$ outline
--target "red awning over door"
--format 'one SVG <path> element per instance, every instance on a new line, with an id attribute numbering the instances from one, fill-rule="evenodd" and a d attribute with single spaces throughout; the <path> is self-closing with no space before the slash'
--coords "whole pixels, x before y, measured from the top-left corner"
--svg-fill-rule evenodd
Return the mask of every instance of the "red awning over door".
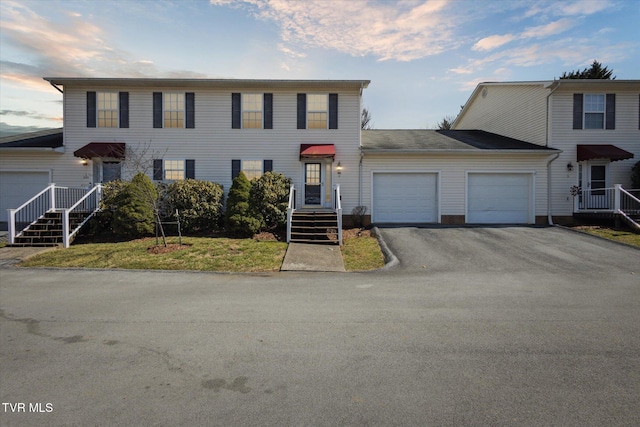
<path id="1" fill-rule="evenodd" d="M 84 158 L 105 157 L 112 158 L 125 159 L 126 145 L 127 144 L 118 142 L 92 142 L 75 151 L 73 156 Z"/>
<path id="2" fill-rule="evenodd" d="M 334 144 L 319 144 L 315 145 L 307 144 L 301 144 L 300 149 L 300 158 L 334 158 L 336 153 Z"/>
<path id="3" fill-rule="evenodd" d="M 610 144 L 588 145 L 579 145 L 577 147 L 577 160 L 578 162 L 596 159 L 609 159 L 612 161 L 624 160 L 633 158 L 634 154 Z"/>

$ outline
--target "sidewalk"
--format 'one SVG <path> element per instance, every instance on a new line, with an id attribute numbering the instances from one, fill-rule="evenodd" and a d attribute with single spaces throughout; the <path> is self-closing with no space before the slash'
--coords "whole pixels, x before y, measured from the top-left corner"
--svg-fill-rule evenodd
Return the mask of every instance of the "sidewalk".
<path id="1" fill-rule="evenodd" d="M 306 271 L 329 272 L 345 272 L 344 264 L 339 245 L 314 244 L 290 243 L 287 250 L 283 263 L 281 267 L 281 271 Z"/>
<path id="2" fill-rule="evenodd" d="M 56 249 L 56 247 L 2 247 L 0 250 L 0 267 L 16 264 L 33 256 L 50 250 Z M 7 242 L 7 231 L 0 231 L 0 242 Z"/>

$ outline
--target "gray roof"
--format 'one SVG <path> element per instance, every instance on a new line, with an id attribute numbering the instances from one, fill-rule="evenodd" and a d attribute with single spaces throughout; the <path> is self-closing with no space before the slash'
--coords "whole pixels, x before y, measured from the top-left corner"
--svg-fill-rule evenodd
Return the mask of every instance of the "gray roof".
<path id="1" fill-rule="evenodd" d="M 515 139 L 479 130 L 363 130 L 361 139 L 363 151 L 367 152 L 382 151 L 397 152 L 464 151 L 503 150 L 515 151 L 556 152 L 557 150 Z"/>
<path id="2" fill-rule="evenodd" d="M 49 129 L 33 132 L 7 136 L 0 138 L 0 148 L 57 148 L 63 146 L 63 128 L 58 128 L 56 129 Z"/>

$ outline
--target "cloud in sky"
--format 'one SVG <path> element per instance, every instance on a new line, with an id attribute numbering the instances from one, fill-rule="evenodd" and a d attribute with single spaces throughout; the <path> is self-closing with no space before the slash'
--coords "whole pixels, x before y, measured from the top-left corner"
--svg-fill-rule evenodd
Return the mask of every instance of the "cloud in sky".
<path id="1" fill-rule="evenodd" d="M 362 0 L 354 0 L 338 3 L 311 1 L 247 0 L 240 1 L 226 0 L 209 0 L 212 5 L 248 8 L 256 16 L 262 19 L 276 22 L 280 29 L 282 38 L 281 51 L 288 54 L 299 55 L 303 49 L 318 48 L 334 50 L 357 57 L 370 55 L 381 61 L 391 60 L 409 61 L 441 53 L 457 46 L 460 42 L 455 36 L 449 0 L 402 1 L 394 2 L 377 2 Z"/>
<path id="2" fill-rule="evenodd" d="M 10 116 L 27 117 L 32 119 L 39 120 L 55 121 L 62 122 L 63 118 L 60 116 L 51 116 L 32 111 L 14 110 L 10 110 L 4 109 L 0 111 L 0 116 Z"/>

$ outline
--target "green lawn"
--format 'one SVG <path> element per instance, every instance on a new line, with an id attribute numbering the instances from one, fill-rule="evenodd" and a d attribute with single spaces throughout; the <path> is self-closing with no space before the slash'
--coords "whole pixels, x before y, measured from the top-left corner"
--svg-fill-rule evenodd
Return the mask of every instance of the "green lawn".
<path id="1" fill-rule="evenodd" d="M 576 228 L 582 231 L 605 238 L 635 246 L 640 248 L 640 234 L 634 233 L 630 231 L 620 230 L 610 228 L 606 227 L 596 226 L 578 226 Z"/>
<path id="2" fill-rule="evenodd" d="M 260 241 L 251 239 L 207 238 L 190 238 L 182 238 L 183 245 L 179 247 L 177 238 L 168 238 L 169 247 L 155 246 L 155 238 L 150 238 L 118 243 L 97 243 L 73 245 L 69 248 L 47 252 L 33 257 L 21 263 L 20 266 L 29 267 L 64 267 L 181 270 L 219 271 L 226 272 L 258 272 L 279 270 L 286 251 L 287 243 L 272 241 Z"/>
<path id="3" fill-rule="evenodd" d="M 155 238 L 150 238 L 118 243 L 96 243 L 76 244 L 67 249 L 59 249 L 43 253 L 20 263 L 24 267 L 99 268 L 216 271 L 223 272 L 258 272 L 279 271 L 287 248 L 287 243 L 270 240 L 184 237 L 180 246 L 177 238 L 170 237 L 166 249 L 162 244 L 156 246 Z M 367 235 L 346 238 L 342 249 L 346 269 L 350 271 L 375 269 L 384 266 L 384 261 L 376 239 Z"/>

